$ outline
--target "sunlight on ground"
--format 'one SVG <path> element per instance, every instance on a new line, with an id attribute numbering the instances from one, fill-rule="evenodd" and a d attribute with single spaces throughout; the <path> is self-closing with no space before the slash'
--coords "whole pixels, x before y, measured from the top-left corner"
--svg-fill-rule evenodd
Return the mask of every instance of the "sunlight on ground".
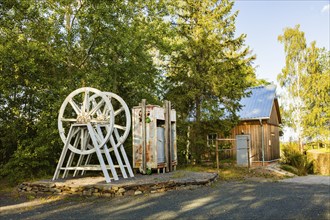
<path id="1" fill-rule="evenodd" d="M 240 200 L 244 201 L 248 201 L 256 199 L 255 197 L 251 196 L 244 196 L 243 198 L 242 196 Z"/>
<path id="2" fill-rule="evenodd" d="M 163 211 L 158 213 L 157 213 L 147 217 L 146 219 L 154 220 L 157 219 L 165 219 L 163 218 L 169 219 L 173 219 L 177 217 L 178 215 L 178 211 Z"/>
<path id="3" fill-rule="evenodd" d="M 215 198 L 212 197 L 207 197 L 203 198 L 197 199 L 190 201 L 188 205 L 183 206 L 182 211 L 184 212 L 189 211 L 193 209 L 195 209 L 203 206 L 210 202 Z"/>
<path id="4" fill-rule="evenodd" d="M 31 209 L 36 207 L 42 205 L 56 201 L 62 199 L 59 197 L 53 197 L 51 198 L 43 199 L 43 198 L 32 200 L 34 201 L 29 201 L 13 205 L 4 206 L 0 207 L 0 213 L 11 211 L 12 214 L 14 210 L 19 211 L 19 209 Z"/>

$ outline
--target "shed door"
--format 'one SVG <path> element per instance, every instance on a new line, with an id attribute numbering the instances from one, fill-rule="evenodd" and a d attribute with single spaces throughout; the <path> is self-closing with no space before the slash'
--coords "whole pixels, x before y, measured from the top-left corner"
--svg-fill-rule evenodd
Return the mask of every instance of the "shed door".
<path id="1" fill-rule="evenodd" d="M 237 135 L 236 138 L 236 147 L 237 151 L 236 155 L 237 159 L 237 165 L 244 166 L 248 166 L 248 150 L 250 138 L 250 135 Z"/>

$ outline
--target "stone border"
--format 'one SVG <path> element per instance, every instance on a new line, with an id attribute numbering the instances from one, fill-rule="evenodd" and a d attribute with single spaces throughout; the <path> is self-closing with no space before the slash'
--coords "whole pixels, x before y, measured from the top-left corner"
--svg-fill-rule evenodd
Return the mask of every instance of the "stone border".
<path id="1" fill-rule="evenodd" d="M 187 179 L 167 180 L 159 182 L 152 182 L 150 181 L 146 183 L 127 184 L 123 183 L 118 185 L 109 183 L 110 184 L 94 184 L 88 185 L 70 184 L 61 182 L 39 181 L 30 183 L 28 182 L 24 182 L 18 186 L 18 193 L 27 193 L 39 195 L 69 195 L 92 196 L 112 197 L 123 196 L 130 196 L 144 194 L 165 192 L 168 191 L 184 189 L 194 189 L 202 186 L 206 186 L 210 185 L 217 180 L 218 174 L 216 173 L 208 173 L 207 177 L 196 179 L 191 178 Z"/>

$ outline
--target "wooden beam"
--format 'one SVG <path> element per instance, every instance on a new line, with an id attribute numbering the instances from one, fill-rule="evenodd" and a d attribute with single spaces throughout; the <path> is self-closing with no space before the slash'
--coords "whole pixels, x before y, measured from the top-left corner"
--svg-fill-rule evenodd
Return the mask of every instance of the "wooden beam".
<path id="1" fill-rule="evenodd" d="M 216 139 L 216 158 L 217 170 L 219 173 L 219 154 L 218 156 L 219 152 L 218 139 Z"/>
<path id="2" fill-rule="evenodd" d="M 141 113 L 142 131 L 142 170 L 143 174 L 146 174 L 146 99 L 142 99 L 141 108 Z"/>
<path id="3" fill-rule="evenodd" d="M 172 170 L 172 158 L 171 147 L 172 143 L 171 138 L 171 116 L 170 118 L 171 111 L 170 102 L 165 100 L 164 105 L 165 123 L 165 160 L 167 165 L 166 168 L 166 172 L 171 172 Z"/>

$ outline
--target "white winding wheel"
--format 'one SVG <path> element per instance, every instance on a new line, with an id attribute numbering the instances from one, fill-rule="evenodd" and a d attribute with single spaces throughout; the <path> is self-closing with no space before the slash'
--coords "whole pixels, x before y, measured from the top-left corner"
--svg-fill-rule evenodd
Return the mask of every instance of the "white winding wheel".
<path id="1" fill-rule="evenodd" d="M 58 178 L 61 170 L 64 170 L 63 178 L 67 177 L 70 170 L 74 171 L 73 177 L 81 171 L 82 176 L 86 170 L 102 170 L 106 180 L 106 182 L 110 182 L 110 176 L 107 170 L 110 170 L 114 179 L 118 181 L 118 176 L 115 168 L 120 168 L 123 177 L 127 179 L 126 168 L 132 178 L 134 176 L 123 145 L 129 134 L 131 126 L 131 119 L 130 112 L 128 107 L 122 98 L 115 94 L 110 92 L 103 92 L 93 88 L 85 87 L 76 90 L 69 94 L 63 103 L 60 109 L 58 119 L 58 127 L 61 138 L 64 144 L 64 147 L 54 175 L 53 180 Z M 90 164 L 93 153 L 96 153 L 100 165 L 94 165 Z M 110 154 L 113 150 L 118 165 L 115 166 Z M 79 160 L 74 160 L 75 154 L 79 155 Z M 70 154 L 67 155 L 68 150 L 70 150 Z M 104 161 L 103 153 L 106 159 Z"/>
<path id="2" fill-rule="evenodd" d="M 58 127 L 61 139 L 62 139 L 63 143 L 67 143 L 67 135 L 71 125 L 76 124 L 85 124 L 89 123 L 93 124 L 106 125 L 107 129 L 102 131 L 105 138 L 99 143 L 99 147 L 104 145 L 110 137 L 113 131 L 114 125 L 114 114 L 112 106 L 109 100 L 105 94 L 98 90 L 93 88 L 85 87 L 76 90 L 69 94 L 62 104 L 59 114 L 58 119 Z M 90 146 L 86 141 L 87 146 L 83 146 L 81 143 L 79 146 L 74 146 L 69 143 L 68 148 L 73 152 L 77 154 L 81 154 L 85 155 L 90 154 L 95 152 L 95 148 Z M 107 117 L 103 117 L 104 115 L 98 113 L 102 112 L 105 113 L 107 110 Z M 83 139 L 86 134 L 81 132 L 81 136 Z"/>

